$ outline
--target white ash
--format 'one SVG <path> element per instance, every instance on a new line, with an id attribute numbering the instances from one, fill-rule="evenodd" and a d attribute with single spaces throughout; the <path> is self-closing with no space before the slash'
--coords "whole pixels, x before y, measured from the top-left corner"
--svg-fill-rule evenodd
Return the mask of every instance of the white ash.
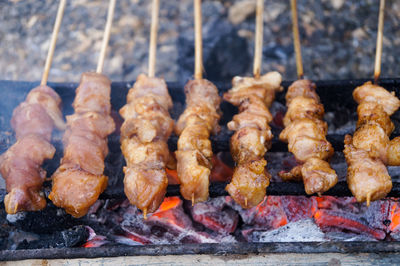
<path id="1" fill-rule="evenodd" d="M 115 236 L 114 238 L 115 242 L 119 243 L 120 244 L 131 246 L 138 246 L 143 245 L 142 243 L 138 242 L 135 241 L 127 237 L 119 236 Z"/>
<path id="2" fill-rule="evenodd" d="M 7 214 L 6 219 L 11 223 L 15 223 L 19 220 L 21 220 L 25 219 L 26 213 L 27 212 L 19 212 L 15 214 Z"/>
<path id="3" fill-rule="evenodd" d="M 253 232 L 252 237 L 252 242 L 299 242 L 322 241 L 327 241 L 325 235 L 315 223 L 312 219 L 305 219 L 296 222 L 290 223 L 277 229 L 269 231 L 263 232 L 259 231 Z"/>
<path id="4" fill-rule="evenodd" d="M 359 241 L 379 241 L 373 237 L 363 234 L 358 234 L 347 232 L 342 232 L 338 231 L 336 232 L 327 232 L 325 235 L 325 237 L 331 241 L 344 241 L 348 242 Z"/>

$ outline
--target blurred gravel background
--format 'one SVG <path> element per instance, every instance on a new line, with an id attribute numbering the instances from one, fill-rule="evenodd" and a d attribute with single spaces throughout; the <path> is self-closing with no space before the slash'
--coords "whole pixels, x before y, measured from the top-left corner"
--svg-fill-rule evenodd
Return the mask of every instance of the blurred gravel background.
<path id="1" fill-rule="evenodd" d="M 349 0 L 298 0 L 298 7 L 304 66 L 306 76 L 314 80 L 325 79 L 372 78 L 379 0 L 365 0 L 361 1 Z M 0 79 L 24 80 L 29 81 L 40 80 L 58 4 L 56 0 L 0 0 Z M 223 1 L 203 0 L 203 22 L 204 62 L 207 78 L 216 81 L 230 81 L 234 75 L 251 75 L 253 47 L 254 41 L 255 0 L 229 0 Z M 69 0 L 67 6 L 60 32 L 49 81 L 64 81 L 77 82 L 82 72 L 95 69 L 104 26 L 108 1 L 104 0 Z M 148 44 L 150 24 L 151 0 L 118 0 L 106 63 L 104 71 L 114 81 L 133 81 L 139 73 L 147 71 Z M 191 0 L 160 0 L 161 4 L 157 66 L 157 74 L 164 77 L 167 81 L 185 81 L 191 77 L 193 69 L 193 6 Z M 294 80 L 296 76 L 292 39 L 289 1 L 265 0 L 263 71 L 278 70 L 283 74 L 285 80 Z M 399 53 L 400 49 L 400 1 L 387 1 L 384 34 L 382 77 L 399 77 L 400 63 Z"/>

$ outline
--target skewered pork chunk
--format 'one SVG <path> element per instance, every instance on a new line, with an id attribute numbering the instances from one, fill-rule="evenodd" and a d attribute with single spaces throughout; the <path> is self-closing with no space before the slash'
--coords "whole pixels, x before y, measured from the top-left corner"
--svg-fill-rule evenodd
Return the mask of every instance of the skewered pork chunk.
<path id="1" fill-rule="evenodd" d="M 358 116 L 357 129 L 353 137 L 346 135 L 345 142 L 345 156 L 348 164 L 347 181 L 352 194 L 356 197 L 357 201 L 362 202 L 366 201 L 368 206 L 371 201 L 380 199 L 386 196 L 390 191 L 392 187 L 392 182 L 385 165 L 400 165 L 400 158 L 399 153 L 400 143 L 398 137 L 390 141 L 389 136 L 394 129 L 394 125 L 390 120 L 390 115 L 397 111 L 400 106 L 400 101 L 394 94 L 389 92 L 383 88 L 370 82 L 366 82 L 361 86 L 357 87 L 353 92 L 353 97 L 358 104 L 357 112 Z"/>
<path id="2" fill-rule="evenodd" d="M 352 137 L 346 134 L 345 141 L 345 147 L 344 152 L 348 166 L 347 175 L 347 181 L 350 189 L 358 202 L 362 202 L 367 201 L 367 206 L 372 201 L 380 199 L 386 196 L 392 188 L 392 182 L 385 165 L 379 158 L 372 158 L 366 150 L 355 148 L 352 144 Z"/>
<path id="3" fill-rule="evenodd" d="M 298 181 L 303 180 L 305 188 L 306 194 L 322 193 L 328 190 L 337 183 L 337 175 L 327 162 L 333 154 L 333 149 L 331 144 L 326 140 L 327 128 L 327 124 L 323 121 L 324 109 L 315 90 L 315 84 L 308 80 L 297 80 L 288 89 L 286 96 L 286 105 L 289 107 L 283 121 L 284 121 L 285 128 L 279 136 L 280 140 L 288 143 L 288 149 L 295 157 L 300 164 L 292 169 L 290 172 L 283 172 L 279 173 L 280 177 L 286 181 L 293 180 Z"/>
<path id="4" fill-rule="evenodd" d="M 43 183 L 46 177 L 46 172 L 41 167 L 44 160 L 53 158 L 56 149 L 50 144 L 51 135 L 54 126 L 61 130 L 65 128 L 65 124 L 63 120 L 60 108 L 61 100 L 57 93 L 49 87 L 45 86 L 38 86 L 29 93 L 24 101 L 14 110 L 11 122 L 12 127 L 15 131 L 17 142 L 8 149 L 4 154 L 0 156 L 0 173 L 6 182 L 7 194 L 4 200 L 6 212 L 10 214 L 14 214 L 21 211 L 35 211 L 43 209 L 46 205 L 46 201 L 41 191 Z"/>
<path id="5" fill-rule="evenodd" d="M 221 99 L 218 94 L 218 89 L 208 80 L 203 79 L 199 80 L 192 80 L 187 83 L 185 87 L 186 101 L 186 109 L 180 117 L 175 127 L 175 133 L 179 135 L 178 148 L 176 152 L 178 178 L 180 182 L 180 190 L 183 197 L 187 200 L 192 200 L 192 203 L 206 201 L 208 198 L 209 177 L 212 166 L 211 162 L 213 153 L 212 154 L 211 144 L 209 137 L 211 133 L 217 133 L 219 130 L 218 121 L 220 117 L 219 106 Z"/>
<path id="6" fill-rule="evenodd" d="M 170 96 L 165 82 L 163 79 L 148 77 L 142 74 L 138 78 L 132 89 L 129 90 L 127 98 L 127 104 L 120 110 L 120 114 L 125 120 L 121 128 L 121 149 L 127 163 L 127 165 L 124 169 L 125 176 L 124 181 L 124 190 L 130 202 L 144 212 L 153 212 L 157 210 L 164 198 L 168 182 L 167 176 L 165 168 L 169 160 L 169 153 L 167 141 L 173 129 L 173 121 L 168 113 L 168 109 L 172 108 L 172 100 Z"/>
<path id="7" fill-rule="evenodd" d="M 228 123 L 228 128 L 235 131 L 230 144 L 232 156 L 236 163 L 231 183 L 227 185 L 226 189 L 236 202 L 244 208 L 250 208 L 255 206 L 261 202 L 264 198 L 266 193 L 266 189 L 269 184 L 270 175 L 266 169 L 267 161 L 263 158 L 270 145 L 270 142 L 273 137 L 268 123 L 272 121 L 272 116 L 269 111 L 268 108 L 275 98 L 275 93 L 282 90 L 280 85 L 282 78 L 278 72 L 270 72 L 257 79 L 248 77 L 244 78 L 240 77 L 235 77 L 232 82 L 233 86 L 231 90 L 224 94 L 224 99 L 239 108 L 239 114 L 235 115 L 232 121 Z"/>
<path id="8" fill-rule="evenodd" d="M 390 141 L 387 152 L 387 165 L 392 166 L 400 166 L 400 137 L 397 137 Z"/>
<path id="9" fill-rule="evenodd" d="M 64 153 L 60 166 L 53 175 L 53 186 L 49 197 L 56 206 L 64 208 L 66 212 L 75 217 L 80 217 L 86 214 L 91 206 L 95 203 L 99 196 L 107 187 L 108 177 L 103 175 L 104 167 L 104 160 L 108 153 L 107 140 L 107 136 L 113 132 L 115 128 L 114 122 L 110 115 L 111 107 L 110 99 L 111 87 L 111 82 L 106 76 L 96 73 L 87 72 L 82 75 L 80 84 L 76 91 L 76 95 L 73 104 L 75 112 L 73 115 L 67 116 L 67 130 L 63 137 Z"/>

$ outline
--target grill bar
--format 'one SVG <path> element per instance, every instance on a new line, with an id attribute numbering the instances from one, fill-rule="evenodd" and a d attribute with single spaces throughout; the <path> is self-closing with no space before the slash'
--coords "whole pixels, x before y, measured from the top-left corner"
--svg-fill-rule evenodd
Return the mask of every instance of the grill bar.
<path id="1" fill-rule="evenodd" d="M 352 89 L 368 80 L 340 80 L 338 81 L 317 81 L 317 90 L 326 111 L 331 113 L 335 118 L 334 123 L 344 124 L 350 119 L 354 119 L 357 105 L 352 98 Z M 11 132 L 10 122 L 12 111 L 24 98 L 31 88 L 35 87 L 38 83 L 11 81 L 0 81 L 0 97 L 8 101 L 0 101 L 0 153 L 4 152 L 14 141 Z M 272 182 L 267 190 L 268 195 L 305 195 L 303 183 L 282 183 Z M 73 83 L 49 83 L 60 95 L 63 101 L 64 115 L 72 114 L 71 106 L 77 84 Z M 119 110 L 126 101 L 126 95 L 133 82 L 113 82 L 112 87 L 112 104 L 114 110 Z M 174 102 L 174 108 L 171 112 L 173 118 L 177 118 L 183 110 L 185 99 L 182 83 L 167 83 Z M 211 137 L 214 152 L 229 151 L 229 141 L 231 134 L 225 127 L 220 134 Z M 121 170 L 113 177 L 119 181 L 112 183 L 104 193 L 103 198 L 124 197 L 122 185 Z M 352 196 L 345 182 L 339 182 L 335 187 L 328 191 L 325 195 L 344 196 Z M 380 85 L 399 95 L 400 79 L 380 79 Z M 223 113 L 221 124 L 225 125 L 237 111 L 232 105 L 224 102 L 221 106 Z M 279 131 L 275 130 L 275 136 L 269 154 L 276 152 L 287 152 L 287 145 L 278 140 Z M 332 143 L 336 151 L 342 151 L 344 135 L 335 133 L 326 137 Z M 227 183 L 213 183 L 210 187 L 210 197 L 227 195 L 224 189 Z M 110 151 L 120 155 L 118 131 L 109 138 Z M 400 197 L 400 184 L 398 177 L 394 177 L 393 189 L 389 196 L 394 197 Z M 400 136 L 400 114 L 393 114 L 392 119 L 396 127 L 392 137 Z M 179 195 L 179 185 L 170 185 L 167 192 L 168 196 Z M 46 169 L 49 174 L 57 167 L 59 158 L 55 158 Z M 59 154 L 62 154 L 61 133 L 56 138 L 55 145 Z M 215 83 L 222 93 L 230 88 L 230 83 Z M 176 150 L 177 136 L 172 136 L 169 141 L 170 150 Z M 277 101 L 283 105 L 285 92 L 277 94 Z M 292 82 L 283 82 L 285 88 Z M 1 195 L 5 191 L 0 189 Z M 111 175 L 115 172 L 110 171 Z"/>
<path id="2" fill-rule="evenodd" d="M 8 250 L 0 251 L 0 261 L 11 260 L 38 259 L 77 258 L 115 257 L 120 256 L 139 256 L 141 255 L 150 256 L 204 254 L 217 255 L 222 256 L 228 254 L 271 253 L 325 253 L 329 252 L 338 253 L 377 253 L 400 252 L 400 242 L 300 242 L 283 242 L 281 243 L 224 243 L 223 245 L 217 244 L 196 244 L 174 245 L 151 245 L 127 247 L 127 246 L 89 248 L 57 249 L 25 250 Z"/>
<path id="3" fill-rule="evenodd" d="M 267 195 L 275 195 L 273 196 L 287 195 L 300 196 L 307 195 L 304 189 L 304 185 L 301 183 L 283 183 L 272 182 L 267 189 Z M 324 195 L 336 196 L 343 197 L 348 196 L 352 196 L 351 191 L 350 191 L 346 182 L 340 182 L 328 191 L 323 194 Z M 210 197 L 227 196 L 228 194 L 225 190 L 226 183 L 221 182 L 217 183 L 213 183 L 209 189 Z M 180 196 L 179 185 L 170 185 L 167 190 L 167 196 Z M 388 195 L 388 197 L 400 197 L 400 183 L 394 181 L 392 191 Z"/>

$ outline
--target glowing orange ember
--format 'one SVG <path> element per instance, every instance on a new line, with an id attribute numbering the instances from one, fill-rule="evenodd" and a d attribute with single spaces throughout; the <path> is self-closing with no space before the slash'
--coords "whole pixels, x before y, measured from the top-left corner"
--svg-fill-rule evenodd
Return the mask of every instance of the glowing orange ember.
<path id="1" fill-rule="evenodd" d="M 88 242 L 85 243 L 85 245 L 84 243 L 82 247 L 88 248 L 97 247 L 96 243 L 94 243 L 90 241 Z"/>
<path id="2" fill-rule="evenodd" d="M 88 241 L 84 244 L 81 246 L 87 248 L 99 247 L 107 243 L 106 237 L 102 236 L 98 235 L 100 236 L 96 236 L 92 239 Z"/>
<path id="3" fill-rule="evenodd" d="M 334 227 L 358 233 L 364 233 L 369 235 L 379 240 L 383 240 L 386 236 L 385 232 L 377 229 L 374 229 L 358 221 L 349 218 L 343 217 L 333 213 L 326 210 L 318 210 L 314 215 L 315 221 L 320 228 Z"/>
<path id="4" fill-rule="evenodd" d="M 123 237 L 126 237 L 134 241 L 135 242 L 141 243 L 144 244 L 151 244 L 151 242 L 143 237 L 142 237 L 128 233 Z"/>
<path id="5" fill-rule="evenodd" d="M 288 219 L 284 211 L 282 206 L 280 197 L 270 196 L 268 196 L 264 198 L 264 200 L 259 205 L 255 207 L 257 212 L 256 216 L 260 219 L 264 220 L 265 219 L 269 220 L 269 224 L 274 228 L 278 228 L 288 223 Z"/>
<path id="6" fill-rule="evenodd" d="M 172 197 L 166 197 L 163 202 L 160 206 L 156 213 L 163 212 L 176 207 L 180 204 L 181 200 L 176 196 Z"/>
<path id="7" fill-rule="evenodd" d="M 161 219 L 164 221 L 174 225 L 181 225 L 181 223 L 178 216 L 177 218 L 173 211 L 176 208 L 181 204 L 181 201 L 179 197 L 175 196 L 173 197 L 166 197 L 163 202 L 160 206 L 158 210 L 151 216 L 149 220 L 156 219 Z"/>
<path id="8" fill-rule="evenodd" d="M 391 231 L 395 231 L 396 229 L 400 229 L 400 206 L 397 204 L 399 203 L 394 203 L 391 209 L 390 216 L 391 223 L 390 225 L 390 229 Z"/>

